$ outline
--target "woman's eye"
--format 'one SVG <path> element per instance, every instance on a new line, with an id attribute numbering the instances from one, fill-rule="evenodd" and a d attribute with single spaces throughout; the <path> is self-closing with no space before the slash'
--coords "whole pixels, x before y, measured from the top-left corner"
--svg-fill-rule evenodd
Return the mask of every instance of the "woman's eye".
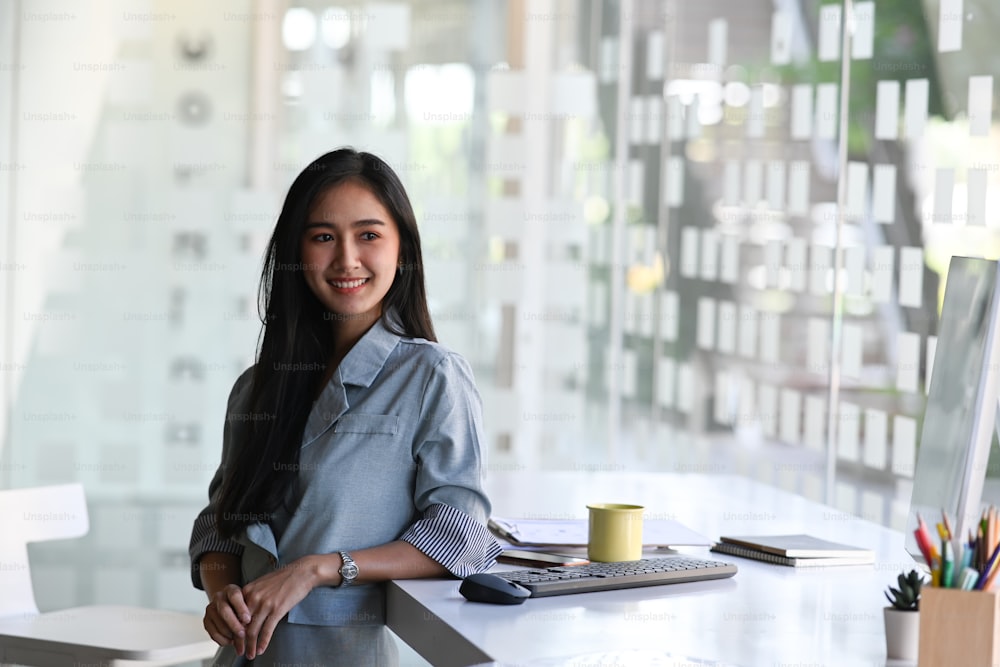
<path id="1" fill-rule="evenodd" d="M 325 233 L 314 236 L 314 240 L 321 242 L 327 242 L 333 239 L 332 235 Z"/>
<path id="2" fill-rule="evenodd" d="M 367 241 L 371 241 L 377 239 L 378 237 L 377 233 L 371 232 L 365 232 L 363 233 L 362 234 L 362 238 Z"/>

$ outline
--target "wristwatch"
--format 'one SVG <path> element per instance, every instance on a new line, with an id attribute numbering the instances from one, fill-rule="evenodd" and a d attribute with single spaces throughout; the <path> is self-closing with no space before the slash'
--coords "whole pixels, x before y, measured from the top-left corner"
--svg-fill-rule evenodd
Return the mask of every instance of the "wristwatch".
<path id="1" fill-rule="evenodd" d="M 356 563 L 347 551 L 339 551 L 342 561 L 342 565 L 339 570 L 342 580 L 338 587 L 345 587 L 351 584 L 357 577 L 359 573 L 359 569 Z"/>

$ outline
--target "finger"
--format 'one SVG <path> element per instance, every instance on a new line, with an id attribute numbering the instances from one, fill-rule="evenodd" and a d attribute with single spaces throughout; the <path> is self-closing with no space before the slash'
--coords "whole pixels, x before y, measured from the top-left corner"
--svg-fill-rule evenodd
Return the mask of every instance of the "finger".
<path id="1" fill-rule="evenodd" d="M 258 609 L 254 611 L 253 618 L 248 625 L 244 627 L 242 636 L 244 654 L 248 660 L 253 660 L 258 654 L 254 651 L 257 647 L 257 634 L 260 630 L 260 626 L 263 621 L 263 616 L 268 612 Z"/>
<path id="2" fill-rule="evenodd" d="M 210 637 L 214 641 L 221 646 L 226 646 L 232 644 L 232 638 L 227 633 L 220 630 L 218 625 L 210 616 L 206 615 L 203 624 Z"/>
<path id="3" fill-rule="evenodd" d="M 244 635 L 241 635 L 234 637 L 233 646 L 238 656 L 242 656 L 245 654 L 246 646 L 246 641 Z"/>
<path id="4" fill-rule="evenodd" d="M 251 622 L 251 613 L 245 601 L 242 589 L 235 585 L 230 585 L 227 589 L 227 597 L 236 615 L 244 626 Z"/>
<path id="5" fill-rule="evenodd" d="M 261 630 L 268 617 L 268 610 L 263 610 L 259 609 L 255 614 L 251 623 L 246 628 L 245 638 L 246 658 L 253 659 L 262 651 L 258 647 Z"/>
<path id="6" fill-rule="evenodd" d="M 227 599 L 217 600 L 214 610 L 216 612 L 218 624 L 225 627 L 232 637 L 238 637 L 243 635 L 245 631 L 245 625 L 237 618 L 236 613 Z"/>
<path id="7" fill-rule="evenodd" d="M 279 620 L 279 616 L 275 614 L 268 616 L 262 627 L 257 639 L 257 645 L 256 654 L 261 655 L 266 649 L 268 645 Z"/>

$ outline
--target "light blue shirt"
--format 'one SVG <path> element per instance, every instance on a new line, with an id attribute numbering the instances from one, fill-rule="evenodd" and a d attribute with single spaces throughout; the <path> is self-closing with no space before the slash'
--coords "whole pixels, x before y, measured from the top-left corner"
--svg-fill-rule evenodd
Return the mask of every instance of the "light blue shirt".
<path id="1" fill-rule="evenodd" d="M 190 546 L 195 586 L 201 588 L 197 562 L 205 552 L 218 551 L 241 555 L 245 583 L 305 555 L 364 549 L 401 539 L 410 543 L 460 577 L 489 569 L 502 549 L 484 526 L 491 508 L 482 486 L 482 406 L 470 367 L 463 357 L 434 342 L 395 335 L 379 320 L 349 351 L 309 412 L 301 445 L 295 511 L 275 513 L 270 522 L 252 523 L 237 540 L 222 540 L 215 531 L 213 502 L 223 479 L 221 466 L 209 486 L 210 502 L 195 521 Z M 289 612 L 288 622 L 330 626 L 384 624 L 384 585 L 358 584 L 342 588 L 318 587 Z M 246 370 L 235 383 L 229 399 L 223 442 L 223 463 L 240 455 L 240 442 L 245 428 L 252 368 Z"/>

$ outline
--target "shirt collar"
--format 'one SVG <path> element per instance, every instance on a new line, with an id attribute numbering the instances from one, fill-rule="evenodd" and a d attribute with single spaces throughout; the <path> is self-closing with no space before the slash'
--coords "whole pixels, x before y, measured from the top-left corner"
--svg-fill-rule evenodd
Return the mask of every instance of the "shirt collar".
<path id="1" fill-rule="evenodd" d="M 380 317 L 366 333 L 356 343 L 340 363 L 338 368 L 342 383 L 369 387 L 383 367 L 388 357 L 399 341 L 401 337 L 387 328 L 383 319 L 387 318 Z M 398 326 L 398 322 L 391 312 L 388 317 L 393 324 Z"/>

